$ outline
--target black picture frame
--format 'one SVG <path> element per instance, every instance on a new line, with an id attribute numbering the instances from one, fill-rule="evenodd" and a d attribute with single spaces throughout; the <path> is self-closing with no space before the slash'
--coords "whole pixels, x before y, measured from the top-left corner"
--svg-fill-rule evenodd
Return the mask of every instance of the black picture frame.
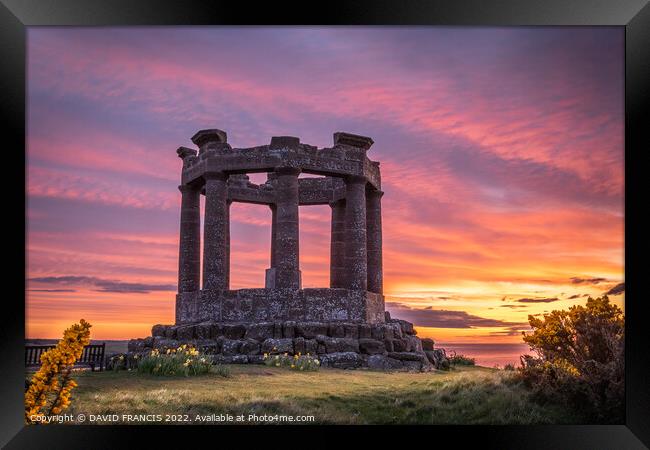
<path id="1" fill-rule="evenodd" d="M 625 27 L 625 181 L 626 355 L 626 417 L 624 425 L 491 426 L 381 427 L 301 427 L 318 443 L 332 440 L 343 443 L 351 438 L 337 435 L 354 433 L 381 439 L 387 446 L 392 439 L 396 444 L 440 446 L 446 437 L 465 446 L 504 448 L 637 449 L 650 447 L 650 384 L 647 372 L 650 367 L 650 339 L 645 327 L 645 300 L 642 296 L 644 237 L 648 224 L 642 201 L 647 185 L 647 153 L 650 149 L 649 101 L 650 93 L 650 7 L 647 0 L 405 0 L 397 2 L 388 0 L 329 1 L 317 3 L 289 1 L 256 3 L 183 0 L 0 0 L 0 112 L 5 131 L 3 135 L 5 170 L 5 200 L 12 200 L 10 209 L 5 206 L 3 242 L 12 252 L 4 256 L 5 288 L 12 287 L 4 298 L 0 331 L 0 386 L 2 390 L 0 443 L 8 448 L 80 448 L 87 449 L 140 447 L 132 436 L 136 431 L 150 449 L 179 439 L 189 445 L 198 445 L 197 433 L 213 445 L 232 445 L 237 442 L 248 443 L 253 438 L 279 442 L 290 434 L 287 427 L 262 427 L 56 426 L 25 427 L 23 423 L 24 370 L 23 366 L 25 273 L 25 175 L 26 89 L 26 26 L 222 25 L 412 25 L 539 26 L 564 25 Z M 231 439 L 232 444 L 226 444 L 225 434 Z"/>

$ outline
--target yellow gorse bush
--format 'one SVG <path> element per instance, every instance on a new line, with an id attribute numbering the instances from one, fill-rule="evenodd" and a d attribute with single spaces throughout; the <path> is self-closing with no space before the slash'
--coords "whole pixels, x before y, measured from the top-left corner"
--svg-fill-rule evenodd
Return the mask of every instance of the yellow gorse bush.
<path id="1" fill-rule="evenodd" d="M 81 357 L 84 347 L 90 343 L 90 324 L 83 319 L 78 323 L 65 330 L 63 339 L 59 341 L 56 347 L 45 352 L 41 356 L 41 367 L 33 376 L 25 393 L 25 423 L 34 423 L 34 416 L 54 415 L 59 414 L 70 405 L 71 390 L 78 385 L 70 377 L 72 368 L 76 361 Z"/>

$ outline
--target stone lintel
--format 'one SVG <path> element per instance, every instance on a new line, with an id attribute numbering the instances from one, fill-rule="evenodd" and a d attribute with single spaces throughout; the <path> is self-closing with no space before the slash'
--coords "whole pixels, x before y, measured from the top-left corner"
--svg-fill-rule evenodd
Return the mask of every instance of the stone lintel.
<path id="1" fill-rule="evenodd" d="M 372 138 L 369 137 L 342 132 L 336 132 L 333 136 L 334 145 L 345 145 L 353 147 L 362 149 L 366 151 L 370 149 L 374 142 Z"/>
<path id="2" fill-rule="evenodd" d="M 233 174 L 272 172 L 278 167 L 291 167 L 300 168 L 302 172 L 322 176 L 342 177 L 348 175 L 359 175 L 368 177 L 368 182 L 374 185 L 377 189 L 381 188 L 378 166 L 366 157 L 359 159 L 356 154 L 361 150 L 352 148 L 348 150 L 356 155 L 346 156 L 347 152 L 334 149 L 321 149 L 311 154 L 303 150 L 304 144 L 300 144 L 298 150 L 285 151 L 284 147 L 273 152 L 269 151 L 269 146 L 264 146 L 245 149 L 234 148 L 225 152 L 209 153 L 203 153 L 200 161 L 182 170 L 182 182 L 187 183 L 201 177 L 204 171 L 222 171 Z"/>

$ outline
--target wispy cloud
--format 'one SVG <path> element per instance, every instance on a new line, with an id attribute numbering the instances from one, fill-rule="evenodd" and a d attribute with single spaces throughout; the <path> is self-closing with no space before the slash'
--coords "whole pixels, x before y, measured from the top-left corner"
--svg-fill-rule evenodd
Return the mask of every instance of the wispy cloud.
<path id="1" fill-rule="evenodd" d="M 100 292 L 121 293 L 135 293 L 146 294 L 155 291 L 176 291 L 176 285 L 164 284 L 131 283 L 86 276 L 55 276 L 53 277 L 36 277 L 27 279 L 29 282 L 45 284 L 50 284 L 72 286 L 93 286 L 98 287 Z"/>
<path id="2" fill-rule="evenodd" d="M 387 302 L 386 307 L 391 313 L 391 317 L 407 320 L 413 322 L 416 326 L 442 328 L 466 328 L 489 327 L 495 327 L 518 326 L 525 325 L 525 323 L 516 323 L 495 319 L 485 318 L 470 314 L 465 311 L 445 310 L 432 309 L 431 307 L 423 308 L 413 308 L 400 303 Z"/>
<path id="3" fill-rule="evenodd" d="M 555 297 L 551 297 L 553 298 L 521 298 L 516 300 L 517 302 L 524 303 L 548 303 L 555 302 L 559 300 L 559 298 Z"/>
<path id="4" fill-rule="evenodd" d="M 619 295 L 625 292 L 625 284 L 624 282 L 618 284 L 612 288 L 605 292 L 605 295 L 612 296 Z"/>
<path id="5" fill-rule="evenodd" d="M 606 278 L 598 277 L 594 278 L 590 278 L 572 277 L 570 281 L 574 284 L 597 284 L 608 281 Z"/>

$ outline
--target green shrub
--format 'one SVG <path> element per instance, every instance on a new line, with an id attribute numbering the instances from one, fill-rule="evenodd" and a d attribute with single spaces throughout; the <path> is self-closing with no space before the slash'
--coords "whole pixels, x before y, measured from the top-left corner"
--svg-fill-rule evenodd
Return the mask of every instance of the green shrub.
<path id="1" fill-rule="evenodd" d="M 140 359 L 137 365 L 138 372 L 147 374 L 169 376 L 181 375 L 190 376 L 209 373 L 213 362 L 210 357 L 201 354 L 194 348 L 183 345 L 175 349 L 170 349 L 162 353 L 157 349 L 152 350 L 150 354 L 145 356 Z"/>
<path id="2" fill-rule="evenodd" d="M 458 354 L 454 351 L 452 351 L 450 356 L 448 358 L 451 365 L 475 366 L 475 358 L 472 358 L 464 355 L 460 355 Z"/>
<path id="3" fill-rule="evenodd" d="M 524 340 L 538 356 L 525 355 L 521 357 L 522 366 L 520 372 L 525 384 L 532 389 L 537 399 L 544 401 L 548 400 L 567 403 L 583 413 L 590 421 L 613 423 L 622 423 L 624 415 L 624 315 L 620 308 L 610 303 L 608 297 L 594 299 L 589 298 L 585 306 L 576 305 L 567 310 L 553 311 L 539 319 L 529 315 L 529 322 L 533 330 L 531 334 L 524 334 Z"/>
<path id="4" fill-rule="evenodd" d="M 271 355 L 264 353 L 264 362 L 267 366 L 288 368 L 292 370 L 301 371 L 318 371 L 320 367 L 320 362 L 317 358 L 312 356 L 309 354 L 305 355 L 297 354 L 292 356 L 287 353 L 280 355 Z"/>

